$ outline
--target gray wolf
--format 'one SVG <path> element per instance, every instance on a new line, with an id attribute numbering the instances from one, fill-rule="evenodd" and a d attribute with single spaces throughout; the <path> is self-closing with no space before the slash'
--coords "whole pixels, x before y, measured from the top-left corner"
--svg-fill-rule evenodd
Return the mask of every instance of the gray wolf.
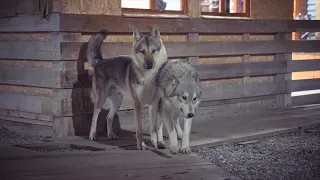
<path id="1" fill-rule="evenodd" d="M 187 154 L 191 152 L 189 144 L 192 121 L 195 114 L 195 110 L 198 106 L 201 100 L 202 90 L 199 84 L 199 78 L 196 69 L 188 63 L 178 60 L 170 60 L 160 69 L 156 79 L 156 83 L 158 90 L 159 101 L 158 106 L 158 113 L 161 120 L 155 119 L 157 121 L 150 123 L 154 126 L 151 129 L 151 139 L 156 149 L 164 145 L 162 129 L 163 121 L 169 134 L 170 146 L 170 152 L 174 154 L 179 151 L 177 137 L 182 138 L 182 146 L 180 150 L 181 153 Z M 181 115 L 184 119 L 184 130 L 182 131 L 179 121 Z"/>
<path id="2" fill-rule="evenodd" d="M 156 75 L 158 71 L 167 60 L 167 55 L 165 47 L 162 42 L 160 36 L 160 32 L 157 26 L 153 26 L 150 34 L 146 35 L 141 34 L 137 28 L 133 28 L 133 44 L 131 56 L 121 56 L 111 57 L 103 59 L 101 52 L 101 45 L 108 34 L 106 30 L 102 30 L 96 35 L 91 37 L 88 44 L 87 55 L 88 62 L 93 68 L 91 98 L 94 106 L 94 110 L 92 120 L 89 138 L 91 140 L 95 140 L 97 135 L 96 136 L 97 118 L 107 98 L 110 103 L 110 109 L 106 118 L 107 124 L 108 139 L 118 139 L 118 136 L 114 134 L 112 127 L 113 118 L 119 109 L 121 105 L 124 93 L 129 92 L 134 102 L 134 108 L 136 127 L 137 148 L 141 150 L 146 147 L 143 141 L 142 126 L 142 108 L 144 104 L 152 104 L 154 95 L 156 94 L 155 83 Z"/>

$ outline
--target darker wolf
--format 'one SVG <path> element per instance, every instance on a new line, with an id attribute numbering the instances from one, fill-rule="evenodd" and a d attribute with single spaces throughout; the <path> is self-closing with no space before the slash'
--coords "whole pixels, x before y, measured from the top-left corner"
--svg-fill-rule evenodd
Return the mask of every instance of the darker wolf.
<path id="1" fill-rule="evenodd" d="M 157 26 L 153 26 L 150 34 L 147 35 L 141 34 L 137 28 L 133 28 L 133 43 L 131 55 L 127 56 L 117 56 L 103 59 L 101 52 L 101 45 L 108 34 L 106 30 L 102 30 L 96 35 L 91 37 L 88 44 L 87 57 L 89 64 L 93 67 L 94 71 L 92 79 L 92 85 L 91 98 L 94 105 L 94 110 L 89 138 L 91 140 L 96 139 L 96 129 L 98 116 L 107 98 L 110 102 L 110 109 L 106 119 L 107 123 L 108 139 L 117 139 L 118 137 L 114 133 L 112 127 L 113 118 L 119 109 L 121 105 L 124 93 L 129 92 L 133 100 L 136 125 L 137 148 L 141 150 L 146 147 L 143 141 L 142 126 L 142 109 L 144 104 L 149 105 L 150 113 L 154 114 L 158 112 L 152 107 L 154 97 L 156 93 L 155 84 L 156 75 L 158 71 L 167 60 L 167 55 L 165 47 L 162 42 L 160 36 L 160 32 Z"/>

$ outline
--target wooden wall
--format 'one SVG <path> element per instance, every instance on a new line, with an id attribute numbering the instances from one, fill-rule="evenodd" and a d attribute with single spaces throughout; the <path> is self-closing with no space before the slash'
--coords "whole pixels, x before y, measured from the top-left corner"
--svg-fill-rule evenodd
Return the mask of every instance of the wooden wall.
<path id="1" fill-rule="evenodd" d="M 294 2 L 293 0 L 252 0 L 251 3 L 251 17 L 255 19 L 272 19 L 285 20 L 289 20 L 293 18 Z"/>
<path id="2" fill-rule="evenodd" d="M 122 15 L 121 8 L 121 0 L 95 0 L 93 4 L 88 0 L 54 0 L 55 3 L 59 5 L 55 11 L 57 12 L 79 14 L 94 14 L 117 15 Z M 280 0 L 282 1 L 274 0 L 251 0 L 251 17 L 255 19 L 292 19 L 293 11 L 293 0 Z M 196 18 L 201 17 L 200 6 L 200 0 L 187 0 L 188 6 L 187 14 L 189 17 Z"/>
<path id="3" fill-rule="evenodd" d="M 319 88 L 318 79 L 290 81 L 291 72 L 318 70 L 319 65 L 318 61 L 298 61 L 292 62 L 291 52 L 320 52 L 319 41 L 291 41 L 291 32 L 308 30 L 313 31 L 320 31 L 319 22 L 280 20 L 221 20 L 194 18 L 172 18 L 168 19 L 158 18 L 132 18 L 119 16 L 101 7 L 99 14 L 104 13 L 109 15 L 90 15 L 92 9 L 79 0 L 72 5 L 67 1 L 53 1 L 53 12 L 47 20 L 37 13 L 33 13 L 0 19 L 0 86 L 0 123 L 18 129 L 57 137 L 70 135 L 87 133 L 90 124 L 92 112 L 92 104 L 89 98 L 90 84 L 90 67 L 86 65 L 85 51 L 88 38 L 102 28 L 108 27 L 110 34 L 103 45 L 103 53 L 104 57 L 130 53 L 132 44 L 132 33 L 129 27 L 133 24 L 143 32 L 148 32 L 150 24 L 158 24 L 169 58 L 178 58 L 187 59 L 198 69 L 204 89 L 204 98 L 200 108 L 206 108 L 215 113 L 228 113 L 230 109 L 239 107 L 249 111 L 258 108 L 272 108 L 313 103 L 319 100 L 313 96 L 291 99 L 289 94 L 293 91 Z M 127 97 L 121 106 L 122 110 L 132 109 L 132 102 Z M 190 16 L 198 17 L 199 13 L 191 11 Z M 76 4 L 77 14 L 70 14 Z M 188 0 L 196 4 L 195 0 Z"/>

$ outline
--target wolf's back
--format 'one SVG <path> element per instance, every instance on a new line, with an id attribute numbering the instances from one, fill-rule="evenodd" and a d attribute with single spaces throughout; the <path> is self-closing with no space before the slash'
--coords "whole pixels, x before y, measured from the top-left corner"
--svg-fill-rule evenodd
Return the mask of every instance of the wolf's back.
<path id="1" fill-rule="evenodd" d="M 90 66 L 95 67 L 96 64 L 101 60 L 102 60 L 101 48 L 101 44 L 102 44 L 107 35 L 108 34 L 106 30 L 100 30 L 99 33 L 94 36 L 91 36 L 91 37 L 88 44 L 87 53 L 87 59 Z"/>

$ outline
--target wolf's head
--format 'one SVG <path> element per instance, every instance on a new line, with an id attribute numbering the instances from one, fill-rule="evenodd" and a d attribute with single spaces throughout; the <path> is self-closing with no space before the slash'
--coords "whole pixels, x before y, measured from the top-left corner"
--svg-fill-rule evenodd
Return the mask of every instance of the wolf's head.
<path id="1" fill-rule="evenodd" d="M 176 108 L 179 109 L 186 119 L 187 118 L 191 118 L 194 116 L 195 112 L 195 108 L 197 108 L 201 101 L 202 91 L 197 82 L 193 81 L 189 81 L 191 82 L 187 82 L 179 84 L 173 84 L 173 88 L 174 90 L 172 94 L 169 98 L 170 103 Z"/>
<path id="2" fill-rule="evenodd" d="M 138 67 L 142 67 L 147 70 L 153 69 L 153 68 L 157 66 L 160 67 L 167 59 L 166 49 L 162 43 L 160 36 L 160 32 L 157 26 L 155 25 L 154 25 L 151 30 L 150 34 L 146 35 L 141 34 L 137 28 L 133 28 L 133 51 L 132 53 L 135 63 Z"/>

